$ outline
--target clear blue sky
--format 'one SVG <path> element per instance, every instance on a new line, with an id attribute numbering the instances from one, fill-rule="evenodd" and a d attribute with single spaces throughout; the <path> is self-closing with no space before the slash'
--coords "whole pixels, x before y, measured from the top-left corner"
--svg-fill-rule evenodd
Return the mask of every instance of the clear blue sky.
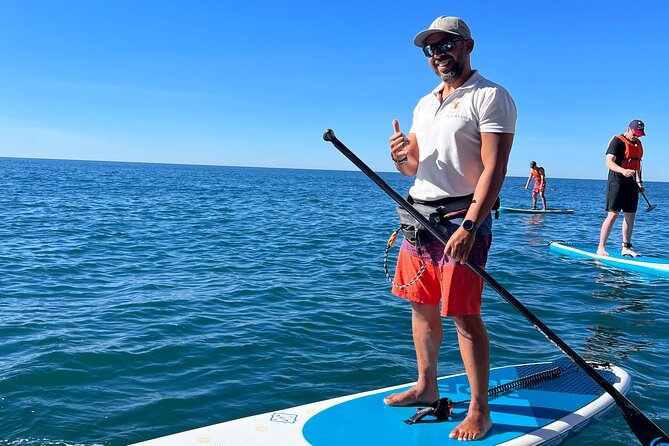
<path id="1" fill-rule="evenodd" d="M 669 94 L 667 66 L 669 62 L 669 1 L 537 1 L 353 1 L 105 0 L 0 0 L 0 156 L 355 170 L 354 166 L 321 138 L 323 131 L 331 127 L 342 141 L 377 171 L 392 170 L 387 143 L 393 117 L 408 131 L 415 102 L 439 83 L 420 50 L 412 45 L 413 36 L 441 14 L 464 17 L 476 40 L 471 64 L 486 77 L 505 86 L 515 98 L 520 115 L 508 175 L 526 176 L 531 159 L 546 167 L 548 177 L 605 178 L 604 154 L 610 137 L 625 130 L 630 120 L 638 117 L 646 122 L 644 179 L 669 182 Z"/>

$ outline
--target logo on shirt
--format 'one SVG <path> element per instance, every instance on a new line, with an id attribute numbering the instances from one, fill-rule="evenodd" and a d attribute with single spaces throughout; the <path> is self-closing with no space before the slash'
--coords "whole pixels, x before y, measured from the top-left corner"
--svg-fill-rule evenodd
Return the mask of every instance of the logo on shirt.
<path id="1" fill-rule="evenodd" d="M 458 101 L 456 101 L 452 103 L 451 108 L 453 109 L 457 109 L 459 105 L 460 102 Z"/>

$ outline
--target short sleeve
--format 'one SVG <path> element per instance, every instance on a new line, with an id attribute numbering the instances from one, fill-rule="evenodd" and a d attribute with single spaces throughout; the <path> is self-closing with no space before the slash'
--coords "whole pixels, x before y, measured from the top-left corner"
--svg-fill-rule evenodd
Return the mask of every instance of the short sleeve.
<path id="1" fill-rule="evenodd" d="M 517 117 L 517 111 L 515 103 L 509 93 L 501 86 L 489 87 L 482 90 L 482 102 L 479 111 L 479 126 L 480 132 L 493 133 L 510 133 L 514 135 Z"/>
<path id="2" fill-rule="evenodd" d="M 617 137 L 613 137 L 609 143 L 606 153 L 607 155 L 610 154 L 616 156 L 616 161 L 620 161 L 624 157 L 625 147 L 624 143 Z"/>

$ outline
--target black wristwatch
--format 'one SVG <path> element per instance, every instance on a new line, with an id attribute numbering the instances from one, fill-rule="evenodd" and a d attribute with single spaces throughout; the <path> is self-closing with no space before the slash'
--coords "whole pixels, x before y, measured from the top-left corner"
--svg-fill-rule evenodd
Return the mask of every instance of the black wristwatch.
<path id="1" fill-rule="evenodd" d="M 475 233 L 477 229 L 475 222 L 472 220 L 464 220 L 461 226 L 464 230 L 470 233 Z"/>

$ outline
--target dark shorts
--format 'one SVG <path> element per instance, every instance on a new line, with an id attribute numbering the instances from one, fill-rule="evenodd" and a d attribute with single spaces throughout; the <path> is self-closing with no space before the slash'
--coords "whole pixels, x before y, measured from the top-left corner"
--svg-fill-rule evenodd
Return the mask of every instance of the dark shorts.
<path id="1" fill-rule="evenodd" d="M 638 206 L 639 192 L 636 184 L 633 179 L 632 181 L 624 181 L 620 182 L 616 181 L 609 181 L 607 185 L 606 211 L 611 212 L 618 212 L 622 210 L 625 213 L 636 213 Z"/>

